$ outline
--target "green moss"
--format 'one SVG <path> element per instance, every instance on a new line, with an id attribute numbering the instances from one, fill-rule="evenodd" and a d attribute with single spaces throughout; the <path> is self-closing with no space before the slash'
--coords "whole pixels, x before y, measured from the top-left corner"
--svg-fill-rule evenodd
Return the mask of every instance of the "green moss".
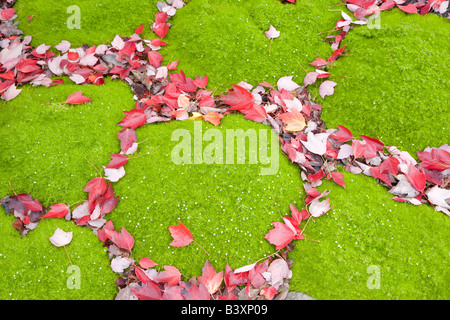
<path id="1" fill-rule="evenodd" d="M 196 133 L 193 121 L 175 122 L 148 125 L 137 131 L 139 140 L 147 140 L 139 145 L 138 155 L 149 151 L 152 155 L 130 160 L 126 167 L 126 176 L 115 184 L 115 190 L 121 197 L 117 207 L 110 216 L 116 226 L 124 226 L 137 239 L 133 253 L 137 258 L 148 256 L 160 265 L 176 265 L 184 275 L 189 277 L 200 274 L 207 257 L 218 270 L 224 269 L 227 261 L 233 269 L 248 264 L 273 253 L 273 247 L 263 238 L 271 228 L 271 222 L 280 220 L 280 214 L 284 216 L 289 213 L 289 202 L 301 206 L 303 195 L 299 170 L 282 154 L 278 145 L 269 147 L 269 156 L 272 151 L 279 153 L 279 170 L 273 175 L 261 175 L 261 169 L 270 167 L 262 164 L 259 156 L 256 164 L 250 164 L 248 154 L 248 139 L 246 160 L 244 164 L 238 164 L 236 160 L 231 164 L 226 164 L 226 156 L 232 149 L 237 158 L 237 138 L 233 147 L 226 148 L 226 131 L 239 128 L 247 132 L 253 131 L 258 135 L 260 130 L 270 133 L 269 127 L 244 119 L 238 115 L 230 115 L 222 119 L 221 125 L 217 127 L 201 122 L 204 134 L 211 128 L 218 129 L 223 139 L 223 164 L 195 164 L 193 158 L 195 153 L 193 140 Z M 188 131 L 192 142 L 192 164 L 173 164 L 172 151 L 181 141 L 172 141 L 172 133 L 180 129 Z M 186 247 L 177 248 L 169 246 L 172 240 L 168 227 L 176 224 L 179 220 L 190 229 L 198 243 L 209 252 L 209 256 L 193 243 Z M 204 141 L 203 146 L 204 151 L 211 142 Z M 266 145 L 258 145 L 261 149 L 265 150 Z"/>
<path id="2" fill-rule="evenodd" d="M 154 15 L 157 11 L 155 0 L 142 1 L 136 0 L 124 1 L 116 0 L 94 1 L 77 1 L 76 5 L 80 11 L 80 29 L 71 28 L 71 17 L 75 12 L 71 7 L 75 1 L 67 0 L 54 0 L 36 1 L 18 0 L 15 6 L 18 16 L 19 28 L 28 34 L 33 36 L 32 45 L 39 45 L 43 43 L 53 46 L 66 39 L 76 46 L 81 46 L 82 44 L 95 45 L 112 41 L 116 34 L 123 36 L 133 35 L 135 29 L 145 22 L 145 34 L 153 33 L 148 27 L 153 23 Z M 34 17 L 28 22 L 27 20 L 30 15 Z"/>
<path id="3" fill-rule="evenodd" d="M 397 9 L 389 12 L 382 12 L 380 29 L 370 29 L 366 27 L 355 27 L 343 41 L 350 56 L 340 58 L 330 70 L 332 75 L 347 77 L 337 79 L 334 96 L 326 97 L 324 101 L 318 96 L 318 100 L 323 106 L 323 118 L 329 127 L 340 125 L 346 126 L 356 135 L 360 134 L 377 137 L 387 144 L 402 147 L 414 155 L 428 146 L 437 147 L 449 142 L 450 130 L 450 115 L 447 104 L 450 99 L 450 80 L 447 75 L 450 62 L 450 49 L 445 40 L 450 38 L 449 21 L 432 14 L 423 17 L 418 15 L 408 15 Z"/>
<path id="4" fill-rule="evenodd" d="M 329 196 L 334 208 L 327 214 L 308 224 L 305 235 L 320 242 L 297 240 L 295 249 L 289 256 L 294 260 L 293 269 L 294 278 L 290 283 L 290 289 L 308 293 L 318 299 L 448 299 L 450 274 L 445 263 L 449 257 L 448 247 L 450 239 L 447 229 L 450 223 L 448 217 L 426 205 L 417 206 L 393 201 L 391 195 L 371 178 L 345 173 L 346 190 L 325 181 L 320 190 L 332 190 Z M 373 265 L 379 267 L 380 275 L 380 289 L 368 289 L 367 282 L 373 271 L 367 269 Z"/>
<path id="5" fill-rule="evenodd" d="M 31 232 L 25 237 L 21 237 L 19 232 L 11 227 L 11 223 L 16 219 L 9 215 L 5 217 L 2 212 L 0 228 L 0 278 L 0 299 L 36 299 L 43 300 L 113 299 L 117 292 L 117 288 L 114 283 L 117 277 L 109 266 L 109 261 L 106 250 L 90 229 L 83 228 L 62 219 L 45 219 L 39 224 L 38 229 Z M 48 240 L 58 227 L 67 232 L 73 232 L 73 239 L 66 247 L 70 260 L 67 256 L 64 248 L 55 246 Z M 70 261 L 79 271 L 79 279 L 77 275 L 77 269 L 72 268 Z M 77 283 L 80 287 L 74 287 Z"/>
<path id="6" fill-rule="evenodd" d="M 189 3 L 173 20 L 173 26 L 165 39 L 170 45 L 161 52 L 167 59 L 180 60 L 179 67 L 190 77 L 208 75 L 210 79 L 209 88 L 217 88 L 216 94 L 228 90 L 232 83 L 237 83 L 244 80 L 254 85 L 265 80 L 274 85 L 280 77 L 294 75 L 294 81 L 302 82 L 303 71 L 299 65 L 305 66 L 317 57 L 328 57 L 332 51 L 329 45 L 322 41 L 323 37 L 322 32 L 329 30 L 340 16 L 339 12 L 329 11 L 330 5 L 339 4 L 340 0 L 310 0 L 298 1 L 296 5 L 285 5 L 275 0 L 231 0 L 221 1 L 197 0 Z M 263 32 L 268 30 L 271 24 L 280 32 L 280 37 L 270 41 Z"/>

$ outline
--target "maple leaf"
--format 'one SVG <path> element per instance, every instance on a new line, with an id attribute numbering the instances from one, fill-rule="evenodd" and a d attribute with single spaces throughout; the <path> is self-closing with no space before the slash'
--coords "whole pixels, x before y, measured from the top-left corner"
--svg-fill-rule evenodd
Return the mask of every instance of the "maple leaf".
<path id="1" fill-rule="evenodd" d="M 210 300 L 211 296 L 208 291 L 206 287 L 202 284 L 196 285 L 189 282 L 183 282 L 182 289 L 182 293 L 186 300 Z"/>
<path id="2" fill-rule="evenodd" d="M 71 104 L 81 104 L 90 101 L 94 100 L 93 99 L 83 96 L 82 95 L 82 91 L 79 91 L 75 92 L 68 97 L 65 102 Z"/>
<path id="3" fill-rule="evenodd" d="M 164 59 L 162 55 L 157 51 L 151 51 L 149 52 L 148 53 L 148 60 L 151 65 L 157 68 L 161 66 L 161 61 L 165 60 Z"/>
<path id="4" fill-rule="evenodd" d="M 365 144 L 361 143 L 361 141 L 357 140 L 353 140 L 352 144 L 351 148 L 352 147 L 353 154 L 355 158 L 358 158 L 363 156 L 365 152 L 366 146 Z"/>
<path id="5" fill-rule="evenodd" d="M 284 89 L 288 91 L 293 91 L 300 87 L 300 85 L 299 85 L 293 81 L 292 80 L 293 76 L 284 76 L 286 77 L 281 77 L 277 82 L 277 87 L 280 92 L 283 88 Z"/>
<path id="6" fill-rule="evenodd" d="M 239 110 L 251 107 L 254 101 L 254 97 L 249 91 L 242 87 L 237 85 L 232 84 L 233 89 L 230 89 L 227 95 L 220 98 L 225 103 L 231 106 L 230 110 Z"/>
<path id="7" fill-rule="evenodd" d="M 131 264 L 131 263 L 130 259 L 120 256 L 116 256 L 115 258 L 111 260 L 111 269 L 115 272 L 120 274 L 124 272 L 124 270 L 128 268 Z"/>
<path id="8" fill-rule="evenodd" d="M 72 239 L 73 235 L 73 232 L 64 232 L 62 229 L 58 228 L 57 228 L 54 233 L 49 239 L 51 243 L 58 247 L 64 246 L 70 243 Z"/>
<path id="9" fill-rule="evenodd" d="M 50 206 L 51 210 L 41 217 L 41 219 L 48 218 L 55 218 L 53 217 L 61 218 L 65 216 L 69 211 L 69 209 L 67 205 L 63 203 L 59 203 Z"/>
<path id="10" fill-rule="evenodd" d="M 177 268 L 173 266 L 164 266 L 165 271 L 159 272 L 158 275 L 153 279 L 156 281 L 160 282 L 164 282 L 171 286 L 177 285 L 178 283 L 181 279 L 181 274 Z"/>
<path id="11" fill-rule="evenodd" d="M 282 123 L 286 124 L 285 131 L 292 132 L 297 132 L 302 130 L 305 128 L 306 124 L 305 120 L 301 113 L 297 110 L 293 108 L 290 112 L 283 113 L 279 115 L 279 118 L 284 122 Z"/>
<path id="12" fill-rule="evenodd" d="M 353 137 L 351 131 L 347 128 L 343 126 L 339 125 L 337 125 L 338 129 L 337 131 L 330 135 L 330 137 L 337 141 L 335 142 L 342 143 L 351 140 Z"/>
<path id="13" fill-rule="evenodd" d="M 335 82 L 330 80 L 326 80 L 320 85 L 319 89 L 319 93 L 323 100 L 325 97 L 326 96 L 333 95 L 334 93 L 334 87 L 338 84 Z"/>
<path id="14" fill-rule="evenodd" d="M 110 169 L 118 168 L 125 165 L 128 161 L 128 159 L 125 155 L 121 154 L 111 154 L 110 156 L 112 159 L 105 168 Z"/>
<path id="15" fill-rule="evenodd" d="M 94 201 L 106 192 L 107 188 L 107 184 L 104 178 L 100 177 L 97 177 L 92 179 L 88 182 L 83 190 L 84 192 L 88 192 L 88 198 L 91 203 Z"/>
<path id="16" fill-rule="evenodd" d="M 134 241 L 135 242 L 133 237 L 123 226 L 122 229 L 120 233 L 115 233 L 112 240 L 119 247 L 128 251 L 132 251 L 131 250 L 134 245 Z"/>
<path id="17" fill-rule="evenodd" d="M 407 13 L 417 13 L 417 9 L 414 5 L 410 3 L 411 4 L 405 5 L 397 5 L 398 8 L 403 11 Z"/>
<path id="18" fill-rule="evenodd" d="M 328 62 L 325 60 L 320 58 L 316 58 L 314 62 L 308 63 L 313 66 L 318 67 L 322 66 L 327 65 Z"/>
<path id="19" fill-rule="evenodd" d="M 126 115 L 119 124 L 121 126 L 127 128 L 135 129 L 141 126 L 145 123 L 147 119 L 145 114 L 144 111 L 136 109 L 132 109 L 131 111 L 123 111 Z"/>
<path id="20" fill-rule="evenodd" d="M 336 171 L 334 171 L 329 174 L 331 178 L 332 178 L 334 182 L 340 185 L 345 188 L 346 188 L 345 183 L 343 177 L 345 176 L 341 173 Z M 327 180 L 329 180 L 328 177 Z"/>
<path id="21" fill-rule="evenodd" d="M 258 122 L 262 122 L 266 120 L 267 118 L 267 114 L 265 110 L 261 105 L 255 103 L 249 108 L 242 109 L 239 111 L 245 114 L 244 118 Z"/>
<path id="22" fill-rule="evenodd" d="M 280 36 L 280 31 L 277 31 L 276 28 L 271 25 L 270 26 L 270 27 L 268 31 L 265 31 L 265 35 L 268 39 L 272 39 L 276 38 Z"/>
<path id="23" fill-rule="evenodd" d="M 301 141 L 304 146 L 311 152 L 316 154 L 321 155 L 325 154 L 327 150 L 327 140 L 330 133 L 322 133 L 314 134 L 314 133 L 310 131 L 307 136 L 307 141 Z"/>
<path id="24" fill-rule="evenodd" d="M 127 150 L 131 148 L 133 144 L 137 141 L 137 136 L 135 130 L 130 128 L 124 128 L 124 129 L 118 132 L 118 137 L 120 141 L 120 144 L 122 152 L 127 152 Z"/>
<path id="25" fill-rule="evenodd" d="M 135 33 L 138 34 L 142 34 L 144 26 L 144 23 L 142 23 L 139 27 L 135 29 Z"/>
<path id="26" fill-rule="evenodd" d="M 431 203 L 435 205 L 446 209 L 450 209 L 450 205 L 449 204 L 446 200 L 450 199 L 450 190 L 446 189 L 440 188 L 436 185 L 428 190 L 426 193 L 427 198 L 430 202 Z"/>
<path id="27" fill-rule="evenodd" d="M 179 286 L 171 286 L 165 285 L 163 292 L 163 297 L 162 295 L 163 300 L 185 300 L 185 298 L 182 294 L 182 288 Z"/>
<path id="28" fill-rule="evenodd" d="M 151 268 L 157 265 L 156 263 L 147 257 L 145 257 L 139 260 L 139 264 L 142 268 L 146 269 Z"/>
<path id="29" fill-rule="evenodd" d="M 277 293 L 277 289 L 275 287 L 271 286 L 270 287 L 266 287 L 262 289 L 261 288 L 260 294 L 264 296 L 266 300 L 272 300 Z"/>
<path id="30" fill-rule="evenodd" d="M 193 236 L 189 229 L 183 224 L 182 223 L 178 221 L 179 225 L 171 226 L 168 228 L 174 240 L 170 243 L 171 246 L 180 247 L 189 245 L 193 240 Z"/>
<path id="31" fill-rule="evenodd" d="M 213 294 L 219 289 L 223 279 L 223 271 L 217 273 L 214 268 L 210 264 L 208 259 L 207 259 L 204 266 L 202 270 L 202 276 L 198 276 L 198 282 L 202 284 L 206 287 L 208 291 L 211 295 Z"/>
<path id="32" fill-rule="evenodd" d="M 397 158 L 393 157 L 388 157 L 380 166 L 381 172 L 388 172 L 395 176 L 397 175 L 399 169 L 398 166 L 400 163 L 400 162 Z"/>
<path id="33" fill-rule="evenodd" d="M 405 175 L 407 179 L 415 189 L 421 192 L 423 192 L 424 189 L 426 184 L 426 177 L 421 170 L 416 168 L 412 163 L 410 163 L 408 169 L 408 173 L 406 174 Z"/>
<path id="34" fill-rule="evenodd" d="M 153 29 L 153 30 L 160 38 L 164 38 L 166 35 L 168 31 L 169 27 L 167 23 L 165 22 L 164 22 L 157 24 Z"/>
<path id="35" fill-rule="evenodd" d="M 283 223 L 279 222 L 271 222 L 275 229 L 271 229 L 267 235 L 264 238 L 276 246 L 276 250 L 283 248 L 293 240 L 296 234 L 290 227 Z"/>
<path id="36" fill-rule="evenodd" d="M 125 171 L 123 166 L 122 166 L 118 168 L 108 168 L 104 167 L 105 177 L 107 179 L 112 182 L 116 182 L 122 178 L 125 174 Z"/>
<path id="37" fill-rule="evenodd" d="M 202 115 L 202 118 L 207 121 L 216 126 L 217 126 L 220 124 L 220 120 L 224 117 L 222 114 L 215 112 L 210 112 L 205 115 Z"/>
<path id="38" fill-rule="evenodd" d="M 208 81 L 208 76 L 206 75 L 202 77 L 196 77 L 196 79 L 192 82 L 199 88 L 206 88 Z"/>
<path id="39" fill-rule="evenodd" d="M 137 287 L 139 288 L 132 287 L 130 286 L 131 291 L 137 296 L 139 300 L 162 300 L 161 291 L 157 285 L 151 282 L 149 282 L 143 286 Z"/>
<path id="40" fill-rule="evenodd" d="M 383 181 L 390 186 L 392 186 L 392 184 L 389 177 L 387 173 L 383 172 L 384 171 L 380 168 L 382 167 L 371 167 L 369 170 L 373 177 L 377 179 L 379 179 Z"/>

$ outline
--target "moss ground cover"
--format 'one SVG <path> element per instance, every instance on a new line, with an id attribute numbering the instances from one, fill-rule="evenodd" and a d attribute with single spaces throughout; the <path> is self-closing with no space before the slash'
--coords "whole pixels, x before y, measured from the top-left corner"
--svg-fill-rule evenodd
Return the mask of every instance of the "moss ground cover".
<path id="1" fill-rule="evenodd" d="M 274 250 L 262 237 L 270 229 L 270 223 L 287 214 L 289 202 L 301 204 L 303 195 L 299 171 L 280 153 L 280 170 L 276 176 L 259 176 L 260 166 L 228 165 L 175 165 L 170 160 L 170 152 L 176 143 L 170 141 L 171 132 L 182 127 L 192 132 L 194 122 L 173 122 L 146 126 L 137 131 L 140 143 L 138 154 L 151 151 L 152 155 L 130 160 L 125 177 L 114 186 L 121 199 L 118 206 L 109 216 L 117 227 L 125 226 L 137 240 L 133 254 L 138 258 L 148 256 L 161 265 L 176 265 L 186 277 L 199 274 L 207 255 L 193 244 L 185 248 L 167 247 L 171 240 L 167 227 L 181 221 L 189 227 L 200 244 L 208 250 L 212 264 L 219 269 L 228 261 L 233 268 L 253 262 Z M 334 211 L 310 224 L 305 234 L 322 242 L 297 241 L 292 257 L 295 261 L 291 288 L 321 298 L 447 298 L 449 276 L 441 262 L 448 258 L 445 216 L 425 206 L 417 207 L 400 204 L 390 200 L 391 195 L 369 178 L 346 174 L 347 190 L 327 183 L 322 187 L 333 190 L 330 195 Z M 2 153 L 1 195 L 11 194 L 7 181 L 11 181 L 16 191 L 30 193 L 47 205 L 61 201 L 72 203 L 85 198 L 82 188 L 96 173 L 86 160 L 100 167 L 109 161 L 108 154 L 118 152 L 117 132 L 121 128 L 113 126 L 123 117 L 122 109 L 131 109 L 133 103 L 129 88 L 123 83 L 107 81 L 103 87 L 66 85 L 49 89 L 26 87 L 18 98 L 6 104 L 1 119 L 2 141 L 10 141 Z M 167 39 L 169 47 L 161 52 L 167 60 L 180 59 L 180 66 L 189 76 L 209 74 L 211 90 L 224 91 L 233 83 L 244 79 L 253 84 L 263 80 L 274 82 L 281 76 L 303 72 L 296 62 L 305 66 L 317 57 L 327 58 L 331 50 L 318 33 L 331 29 L 341 12 L 328 11 L 329 1 L 303 1 L 294 6 L 281 5 L 278 1 L 190 1 L 175 18 Z M 76 297 L 112 298 L 114 289 L 110 268 L 94 269 L 101 275 L 88 278 L 89 287 L 107 285 L 101 293 L 84 292 L 34 285 L 39 281 L 49 283 L 53 275 L 44 271 L 47 263 L 30 258 L 31 263 L 21 264 L 24 255 L 32 244 L 29 255 L 40 256 L 49 245 L 48 239 L 57 225 L 72 229 L 80 240 L 76 249 L 82 269 L 91 266 L 94 253 L 100 260 L 107 256 L 91 232 L 62 221 L 45 222 L 23 239 L 11 228 L 12 218 L 3 219 L 1 226 L 4 241 L 1 253 L 5 260 L 2 269 L 17 265 L 23 266 L 12 283 L 13 269 L 0 279 L 2 286 L 9 281 L 5 296 L 16 291 L 24 298 L 41 297 L 29 293 L 31 287 L 48 292 L 48 298 Z M 38 6 L 39 1 L 27 2 L 20 0 L 17 5 L 22 29 L 28 15 L 35 14 L 25 32 L 35 34 L 34 43 L 58 44 L 62 39 L 91 44 L 112 40 L 115 34 L 128 35 L 156 11 L 154 1 L 141 8 L 142 16 L 134 14 L 131 22 L 121 23 L 124 10 L 119 2 L 109 2 L 108 10 L 100 6 L 82 7 L 83 29 L 70 31 L 65 26 L 67 2 L 59 2 L 52 32 L 47 32 L 48 13 Z M 367 131 L 346 121 L 355 114 L 352 109 L 339 110 L 342 121 L 329 123 L 347 125 L 356 133 L 378 136 L 378 128 L 385 119 L 377 117 L 378 111 L 366 120 Z M 71 93 L 80 89 L 95 101 L 86 105 L 74 107 L 40 105 L 47 102 L 62 101 Z M 228 116 L 222 120 L 220 131 L 233 128 L 260 129 L 264 126 L 243 119 L 239 116 Z M 382 290 L 367 290 L 367 268 L 378 264 L 382 273 Z M 68 264 L 64 251 L 54 248 L 56 271 L 62 274 Z M 283 34 L 272 42 L 270 57 L 268 53 L 269 40 L 262 35 L 271 23 Z M 421 34 L 408 33 L 413 40 L 402 43 L 409 51 L 413 51 Z M 373 37 L 347 46 L 352 50 L 378 37 L 374 30 Z M 388 87 L 385 94 L 386 101 L 396 97 L 396 89 Z M 356 97 L 361 93 L 343 89 L 342 96 Z M 350 65 L 357 53 L 341 59 Z M 397 19 L 381 21 L 395 28 Z M 40 274 L 31 273 L 36 263 Z M 101 27 L 83 28 L 97 22 Z M 435 132 L 431 122 L 426 130 Z M 100 18 L 108 12 L 109 21 Z M 303 73 L 294 80 L 301 83 Z M 412 106 L 415 110 L 421 108 L 419 103 Z M 339 61 L 332 70 L 339 70 Z M 438 75 L 439 69 L 429 68 Z M 420 74 L 414 80 L 420 83 Z"/>
<path id="2" fill-rule="evenodd" d="M 414 155 L 428 146 L 437 147 L 449 142 L 450 129 L 448 125 L 450 118 L 447 103 L 450 98 L 449 88 L 450 80 L 446 75 L 450 61 L 450 49 L 446 43 L 450 37 L 450 29 L 448 21 L 435 15 L 420 16 L 416 15 L 408 15 L 398 9 L 387 12 L 382 12 L 380 18 L 380 29 L 356 28 L 350 32 L 343 42 L 351 56 L 338 59 L 331 71 L 333 75 L 343 75 L 347 77 L 339 79 L 334 95 L 327 98 L 322 102 L 324 108 L 323 119 L 330 126 L 341 124 L 346 125 L 356 134 L 376 136 L 387 144 L 402 147 Z"/>

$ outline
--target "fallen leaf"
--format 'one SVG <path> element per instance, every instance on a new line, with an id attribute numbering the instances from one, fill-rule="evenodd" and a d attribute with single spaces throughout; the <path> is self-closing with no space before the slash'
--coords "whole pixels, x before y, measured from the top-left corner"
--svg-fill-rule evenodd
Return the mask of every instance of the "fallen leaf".
<path id="1" fill-rule="evenodd" d="M 54 233 L 49 239 L 52 244 L 58 247 L 64 246 L 68 244 L 72 241 L 73 233 L 74 232 L 64 232 L 62 229 L 58 228 L 57 228 Z"/>

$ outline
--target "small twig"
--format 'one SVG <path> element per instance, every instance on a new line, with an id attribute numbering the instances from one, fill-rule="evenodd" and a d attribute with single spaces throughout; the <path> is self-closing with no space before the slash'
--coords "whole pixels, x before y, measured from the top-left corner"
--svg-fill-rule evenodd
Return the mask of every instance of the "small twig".
<path id="1" fill-rule="evenodd" d="M 281 219 L 283 219 L 283 215 L 282 217 L 280 210 L 279 209 L 278 203 L 277 205 L 274 195 L 273 197 L 273 193 L 272 195 L 273 199 L 275 204 L 277 208 L 277 210 Z"/>
<path id="2" fill-rule="evenodd" d="M 310 240 L 313 241 L 321 243 L 319 242 L 321 241 L 313 239 L 305 237 L 303 237 L 307 240 Z"/>
<path id="3" fill-rule="evenodd" d="M 299 66 L 306 72 L 304 73 L 308 73 L 308 71 L 299 63 L 301 62 L 298 62 Z"/>
<path id="4" fill-rule="evenodd" d="M 10 187 L 14 194 L 14 195 L 18 195 L 17 194 L 14 189 L 13 189 L 11 184 L 9 180 L 8 182 Z"/>
<path id="5" fill-rule="evenodd" d="M 73 266 L 73 265 L 69 256 L 65 245 L 63 246 L 65 250 L 65 251 L 71 265 Z"/>
<path id="6" fill-rule="evenodd" d="M 271 46 L 273 39 L 274 38 L 271 38 L 269 46 L 269 56 L 271 53 Z"/>
<path id="7" fill-rule="evenodd" d="M 94 165 L 88 160 L 86 160 L 98 173 L 100 176 L 101 178 L 102 175 L 99 170 L 94 166 L 96 165 Z"/>
<path id="8" fill-rule="evenodd" d="M 194 240 L 192 241 L 199 247 L 209 256 L 211 255 L 199 244 Z"/>

